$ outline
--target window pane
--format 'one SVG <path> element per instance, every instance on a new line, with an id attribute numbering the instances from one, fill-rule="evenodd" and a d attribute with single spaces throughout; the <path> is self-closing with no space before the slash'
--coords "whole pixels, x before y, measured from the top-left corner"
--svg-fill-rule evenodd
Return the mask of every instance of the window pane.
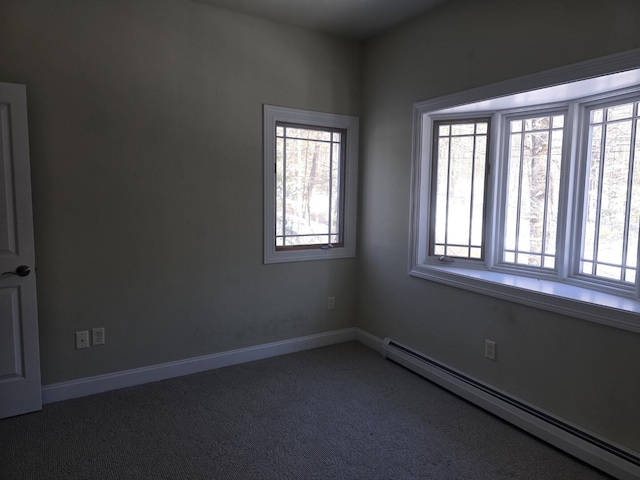
<path id="1" fill-rule="evenodd" d="M 446 255 L 452 257 L 460 257 L 464 258 L 469 257 L 469 248 L 464 246 L 447 246 L 446 249 Z"/>
<path id="2" fill-rule="evenodd" d="M 469 242 L 470 226 L 468 219 L 471 219 L 471 196 L 473 181 L 474 136 L 461 136 L 451 138 L 451 152 L 449 178 L 448 210 L 447 217 L 448 222 L 447 234 L 449 242 L 464 245 Z"/>
<path id="3" fill-rule="evenodd" d="M 518 249 L 531 252 L 542 252 L 543 225 L 546 188 L 546 170 L 548 147 L 549 142 L 548 133 L 525 134 L 524 146 L 525 150 L 522 156 L 522 185 L 519 205 L 520 213 Z"/>
<path id="4" fill-rule="evenodd" d="M 632 116 L 633 108 L 633 104 L 625 104 L 612 107 L 606 109 L 607 113 L 606 120 L 608 122 L 615 120 L 623 119 L 627 119 Z"/>
<path id="5" fill-rule="evenodd" d="M 484 217 L 485 178 L 486 166 L 487 138 L 486 135 L 478 135 L 476 138 L 475 155 L 473 178 L 473 188 L 471 232 L 471 245 L 482 245 Z M 477 258 L 481 258 L 481 255 L 474 256 L 472 252 L 472 257 Z M 484 128 L 486 133 L 486 123 Z"/>
<path id="6" fill-rule="evenodd" d="M 518 203 L 520 183 L 520 166 L 522 134 L 512 134 L 510 140 L 510 149 L 508 167 L 507 200 L 505 226 L 505 249 L 515 251 L 516 245 L 518 214 Z M 511 122 L 512 128 L 514 124 L 521 125 L 522 120 Z"/>
<path id="7" fill-rule="evenodd" d="M 597 261 L 621 265 L 622 259 L 625 225 L 625 211 L 627 192 L 627 181 L 629 168 L 630 140 L 631 121 L 606 124 L 605 132 L 606 137 L 604 154 L 602 160 L 602 174 L 600 188 L 600 207 L 599 216 L 600 222 L 597 235 L 598 246 L 597 251 Z"/>
<path id="8" fill-rule="evenodd" d="M 589 179 L 587 197 L 587 206 L 584 224 L 583 257 L 586 260 L 594 260 L 596 222 L 598 209 L 599 191 L 600 162 L 602 135 L 602 126 L 592 126 L 590 138 L 590 158 Z"/>
<path id="9" fill-rule="evenodd" d="M 312 129 L 298 128 L 290 127 L 286 127 L 286 136 L 290 138 L 316 140 L 331 141 L 331 132 L 327 131 Z"/>
<path id="10" fill-rule="evenodd" d="M 626 269 L 625 272 L 625 277 L 624 281 L 626 282 L 633 283 L 635 282 L 636 273 L 635 269 Z"/>
<path id="11" fill-rule="evenodd" d="M 560 183 L 564 137 L 564 132 L 561 130 L 551 130 L 551 137 L 547 178 L 546 198 L 547 206 L 544 243 L 544 253 L 550 255 L 555 255 L 556 251 L 557 233 L 557 223 L 559 211 Z M 556 120 L 554 116 L 554 125 Z"/>
<path id="12" fill-rule="evenodd" d="M 450 138 L 441 138 L 438 147 L 437 170 L 436 201 L 435 224 L 435 242 L 438 244 L 444 244 L 446 241 L 446 231 L 448 187 L 449 163 L 450 149 L 449 151 Z"/>
<path id="13" fill-rule="evenodd" d="M 307 210 L 303 204 L 303 192 L 305 177 L 305 171 L 308 167 L 308 161 L 312 158 L 313 154 L 309 154 L 309 143 L 291 139 L 287 139 L 285 143 L 286 159 L 284 187 L 285 191 L 284 200 L 286 204 L 285 215 L 285 226 L 286 234 L 291 235 L 306 233 L 305 228 L 306 222 L 302 215 Z"/>
<path id="14" fill-rule="evenodd" d="M 541 256 L 533 254 L 525 253 L 516 253 L 516 261 L 515 263 L 523 265 L 528 265 L 537 267 L 541 267 Z"/>
<path id="15" fill-rule="evenodd" d="M 445 124 L 435 124 L 434 130 L 437 134 L 434 152 L 434 182 L 432 194 L 433 231 L 431 233 L 430 254 L 457 257 L 481 259 L 484 230 L 484 216 L 488 120 Z"/>
<path id="16" fill-rule="evenodd" d="M 307 235 L 305 236 L 289 236 L 285 237 L 285 246 L 294 246 L 315 245 L 328 244 L 328 237 L 324 235 Z"/>
<path id="17" fill-rule="evenodd" d="M 276 235 L 284 235 L 284 188 L 284 171 L 283 167 L 284 163 L 284 142 L 282 139 L 278 138 L 276 142 L 276 217 Z"/>
<path id="18" fill-rule="evenodd" d="M 333 233 L 340 233 L 340 213 L 342 209 L 340 204 L 341 198 L 341 177 L 340 173 L 341 159 L 341 144 L 333 144 L 331 176 L 331 218 L 330 231 Z M 336 243 L 337 241 L 332 241 L 332 243 Z"/>
<path id="19" fill-rule="evenodd" d="M 539 117 L 535 118 L 524 119 L 524 127 L 525 131 L 548 130 L 550 122 L 550 117 Z"/>
<path id="20" fill-rule="evenodd" d="M 505 243 L 504 261 L 513 261 L 518 264 L 547 268 L 555 268 L 555 259 L 558 210 L 562 156 L 564 115 L 557 115 L 553 117 L 537 117 L 511 121 L 510 126 L 508 167 L 508 182 L 506 192 Z M 506 251 L 515 252 L 515 257 L 506 254 Z M 541 254 L 545 254 L 545 260 L 543 265 Z"/>
<path id="21" fill-rule="evenodd" d="M 609 266 L 611 265 L 596 264 L 596 276 L 598 276 L 614 280 L 621 280 L 621 270 L 619 267 Z"/>
<path id="22" fill-rule="evenodd" d="M 626 261 L 626 265 L 634 268 L 637 266 L 638 246 L 638 236 L 640 228 L 640 142 L 637 141 L 640 136 L 640 123 L 636 123 L 636 141 L 634 155 L 633 173 L 630 200 L 628 237 L 628 241 Z M 633 280 L 625 280 L 628 281 L 635 281 L 635 277 Z"/>
<path id="23" fill-rule="evenodd" d="M 603 119 L 603 111 L 604 110 L 600 109 L 599 110 L 595 110 L 591 112 L 591 123 L 601 123 Z"/>
<path id="24" fill-rule="evenodd" d="M 595 265 L 591 262 L 581 262 L 581 273 L 589 275 L 593 275 L 595 273 L 593 269 Z"/>
<path id="25" fill-rule="evenodd" d="M 455 136 L 456 135 L 473 135 L 475 131 L 475 123 L 465 123 L 463 124 L 455 124 L 451 125 L 451 134 Z"/>

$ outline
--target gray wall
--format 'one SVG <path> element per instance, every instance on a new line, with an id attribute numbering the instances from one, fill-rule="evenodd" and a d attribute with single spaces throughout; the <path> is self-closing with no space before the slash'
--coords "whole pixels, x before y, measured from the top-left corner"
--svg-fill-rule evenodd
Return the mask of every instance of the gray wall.
<path id="1" fill-rule="evenodd" d="M 262 103 L 354 115 L 360 115 L 361 47 L 358 43 L 232 13 L 184 0 L 1 0 L 0 5 L 0 81 L 26 84 L 29 110 L 43 385 L 354 326 L 355 259 L 262 266 Z M 74 350 L 74 331 L 105 326 L 107 345 L 78 351 Z M 327 295 L 336 295 L 336 311 L 327 311 Z"/>
<path id="2" fill-rule="evenodd" d="M 359 244 L 359 277 L 358 326 L 380 337 L 388 336 L 414 347 L 453 366 L 621 444 L 640 452 L 640 385 L 637 372 L 640 365 L 640 335 L 499 300 L 407 276 L 410 181 L 413 103 L 447 94 L 609 54 L 640 47 L 640 2 L 585 0 L 518 2 L 511 0 L 455 0 L 427 15 L 365 43 L 363 136 Z M 484 359 L 484 339 L 497 341 L 498 360 L 494 362 Z"/>

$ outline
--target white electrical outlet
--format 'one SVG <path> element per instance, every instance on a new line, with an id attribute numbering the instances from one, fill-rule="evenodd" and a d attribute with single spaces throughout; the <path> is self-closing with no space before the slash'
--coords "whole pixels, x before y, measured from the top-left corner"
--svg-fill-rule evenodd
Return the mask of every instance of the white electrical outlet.
<path id="1" fill-rule="evenodd" d="M 76 345 L 76 349 L 81 349 L 90 347 L 89 342 L 89 335 L 88 331 L 79 331 L 75 333 Z"/>
<path id="2" fill-rule="evenodd" d="M 495 360 L 496 358 L 496 343 L 494 342 L 489 340 L 485 340 L 485 357 L 491 360 Z"/>
<path id="3" fill-rule="evenodd" d="M 92 345 L 104 345 L 105 343 L 105 331 L 103 327 L 99 327 L 101 328 L 93 328 L 92 331 Z"/>
<path id="4" fill-rule="evenodd" d="M 328 297 L 328 309 L 331 310 L 335 309 L 335 297 L 331 296 L 332 297 Z"/>

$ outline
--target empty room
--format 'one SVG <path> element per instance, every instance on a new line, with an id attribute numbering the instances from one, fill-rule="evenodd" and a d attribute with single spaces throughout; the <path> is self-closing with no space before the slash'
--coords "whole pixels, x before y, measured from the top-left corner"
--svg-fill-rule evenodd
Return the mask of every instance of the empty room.
<path id="1" fill-rule="evenodd" d="M 631 0 L 73 0 L 0 0 L 0 433 L 0 479 L 233 478 L 640 479 L 640 132 L 640 2 Z"/>

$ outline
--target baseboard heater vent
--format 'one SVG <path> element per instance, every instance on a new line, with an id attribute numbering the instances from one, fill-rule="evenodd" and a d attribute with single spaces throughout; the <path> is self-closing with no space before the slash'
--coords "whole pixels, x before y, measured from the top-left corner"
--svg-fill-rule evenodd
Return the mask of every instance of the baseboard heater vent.
<path id="1" fill-rule="evenodd" d="M 635 453 L 587 431 L 491 386 L 393 340 L 386 338 L 382 344 L 382 354 L 387 358 L 411 370 L 503 419 L 572 455 L 617 478 L 625 480 L 640 479 L 640 456 Z"/>

